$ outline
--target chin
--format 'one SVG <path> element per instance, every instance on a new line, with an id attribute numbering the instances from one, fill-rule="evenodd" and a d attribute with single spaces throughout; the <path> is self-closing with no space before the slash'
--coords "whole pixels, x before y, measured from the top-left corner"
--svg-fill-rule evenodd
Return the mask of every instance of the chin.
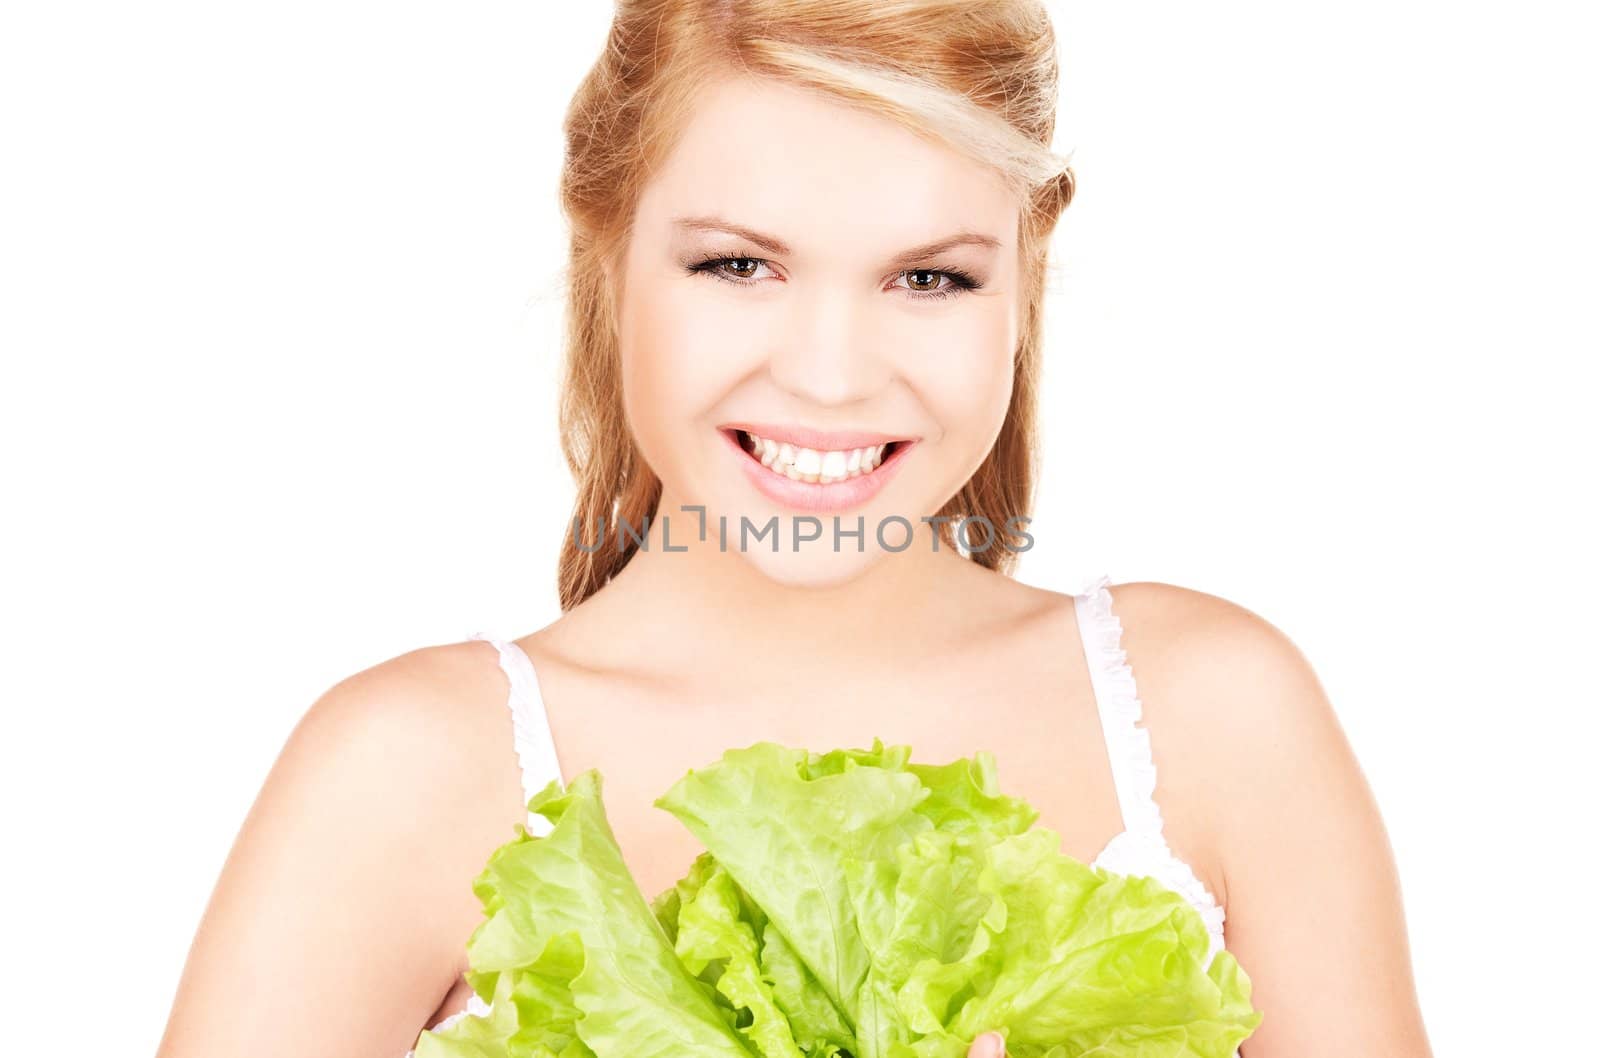
<path id="1" fill-rule="evenodd" d="M 833 552 L 830 542 L 825 538 L 803 545 L 799 552 L 784 550 L 781 543 L 779 553 L 773 553 L 770 549 L 753 547 L 739 555 L 769 579 L 788 587 L 828 588 L 846 583 L 861 575 L 878 562 L 890 556 L 869 543 L 863 552 L 854 551 L 853 542 L 847 542 L 848 549 Z"/>

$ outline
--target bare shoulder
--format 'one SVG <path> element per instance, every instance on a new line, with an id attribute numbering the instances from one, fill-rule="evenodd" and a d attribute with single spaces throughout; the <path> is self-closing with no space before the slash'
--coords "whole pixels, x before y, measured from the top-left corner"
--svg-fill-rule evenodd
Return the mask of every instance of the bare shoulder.
<path id="1" fill-rule="evenodd" d="M 493 645 L 479 640 L 421 647 L 382 661 L 340 680 L 311 705 L 298 724 L 291 742 L 298 738 L 310 753 L 337 747 L 346 751 L 362 748 L 383 749 L 390 770 L 476 765 L 481 773 L 483 746 L 504 742 L 506 679 L 497 664 Z"/>
<path id="2" fill-rule="evenodd" d="M 474 641 L 418 648 L 340 679 L 307 708 L 288 737 L 237 834 L 192 944 L 159 1053 L 160 1058 L 219 1053 L 248 1056 L 288 1053 L 403 1053 L 461 975 L 463 946 L 482 914 L 470 884 L 494 849 L 510 839 L 522 818 L 520 785 L 504 700 L 507 687 L 488 644 Z M 237 991 L 240 980 L 294 982 L 295 987 Z"/>
<path id="3" fill-rule="evenodd" d="M 520 788 L 506 704 L 508 686 L 490 643 L 468 641 L 422 647 L 394 656 L 340 680 L 314 702 L 296 725 L 274 770 L 287 769 L 304 780 L 336 783 L 343 810 L 369 812 L 368 827 L 397 829 L 414 841 L 447 843 L 464 832 L 482 837 L 491 829 L 509 838 L 512 825 L 520 820 Z"/>
<path id="4" fill-rule="evenodd" d="M 1250 1055 L 1384 1053 L 1424 1058 L 1431 1053 L 1416 997 L 1398 871 L 1378 804 L 1312 664 L 1282 630 L 1251 610 L 1217 596 L 1160 583 L 1140 582 L 1111 588 L 1153 739 L 1163 811 L 1176 804 L 1182 832 L 1203 845 L 1218 876 L 1217 891 L 1226 909 L 1226 943 L 1254 982 L 1253 1004 L 1267 1016 L 1244 1049 Z"/>
<path id="5" fill-rule="evenodd" d="M 1142 581 L 1108 586 L 1114 612 L 1123 626 L 1125 648 L 1137 648 L 1144 657 L 1146 670 L 1156 666 L 1178 666 L 1191 684 L 1209 679 L 1211 686 L 1237 685 L 1240 680 L 1304 679 L 1310 675 L 1309 662 L 1285 632 L 1259 613 L 1217 595 L 1164 582 Z"/>
<path id="6" fill-rule="evenodd" d="M 1280 627 L 1243 605 L 1220 596 L 1164 582 L 1144 581 L 1108 586 L 1129 668 L 1134 673 L 1160 781 L 1158 799 L 1173 828 L 1207 859 L 1218 896 L 1226 904 L 1227 862 L 1255 844 L 1251 821 L 1264 800 L 1276 799 L 1281 810 L 1290 811 L 1309 793 L 1304 780 L 1312 774 L 1325 774 L 1330 782 L 1350 789 L 1363 782 L 1333 709 L 1308 658 Z"/>
<path id="7" fill-rule="evenodd" d="M 1245 606 L 1213 594 L 1162 582 L 1144 581 L 1108 586 L 1114 612 L 1122 627 L 1122 645 L 1136 674 L 1142 695 L 1157 699 L 1155 706 L 1167 721 L 1212 732 L 1206 743 L 1214 752 L 1249 756 L 1269 746 L 1283 746 L 1286 737 L 1328 746 L 1342 738 L 1334 714 L 1309 659 L 1280 627 Z"/>

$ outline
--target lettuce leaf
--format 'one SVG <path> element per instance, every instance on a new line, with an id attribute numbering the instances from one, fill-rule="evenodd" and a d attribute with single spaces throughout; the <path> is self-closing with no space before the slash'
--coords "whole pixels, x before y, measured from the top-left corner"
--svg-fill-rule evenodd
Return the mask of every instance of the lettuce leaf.
<path id="1" fill-rule="evenodd" d="M 495 851 L 474 886 L 488 916 L 468 940 L 469 983 L 491 1006 L 490 1022 L 500 1019 L 492 1040 L 470 1039 L 480 1029 L 471 1017 L 420 1037 L 415 1058 L 475 1058 L 621 1056 L 632 1058 L 680 1058 L 685 1052 L 717 1058 L 752 1058 L 712 989 L 689 972 L 629 873 L 603 811 L 600 773 L 591 770 L 576 777 L 565 793 L 555 780 L 529 802 L 529 809 L 552 821 L 550 834 L 535 838 L 520 824 L 515 839 Z M 502 978 L 513 979 L 511 1012 L 505 1008 Z M 527 1002 L 515 1002 L 526 978 L 532 978 Z"/>
<path id="2" fill-rule="evenodd" d="M 599 773 L 585 771 L 563 793 L 554 782 L 528 805 L 554 824 L 547 837 L 519 836 L 495 853 L 474 886 L 487 916 L 468 944 L 470 984 L 492 1009 L 422 1036 L 416 1058 L 654 1058 L 689 1053 L 728 1058 L 963 1058 L 978 1033 L 1001 1030 L 1012 1058 L 1229 1058 L 1262 1018 L 1250 1005 L 1250 981 L 1231 954 L 1220 950 L 1207 966 L 1209 938 L 1198 912 L 1154 879 L 1118 876 L 1063 855 L 1058 835 L 1037 825 L 1035 809 L 1000 792 L 993 757 L 985 752 L 943 765 L 911 763 L 909 746 L 815 752 L 760 741 L 688 773 L 654 803 L 683 822 L 705 848 L 683 879 L 647 903 L 633 883 L 603 812 Z"/>

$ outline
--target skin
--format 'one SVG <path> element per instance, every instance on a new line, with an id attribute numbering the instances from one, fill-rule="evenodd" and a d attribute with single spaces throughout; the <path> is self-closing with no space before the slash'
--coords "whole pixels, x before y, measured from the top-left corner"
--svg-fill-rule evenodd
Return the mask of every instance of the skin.
<path id="1" fill-rule="evenodd" d="M 978 465 L 1003 422 L 1018 324 L 1015 202 L 986 167 L 879 118 L 790 87 L 748 80 L 709 85 L 684 138 L 643 195 L 621 274 L 620 322 L 628 424 L 663 483 L 662 512 L 702 503 L 711 518 L 783 514 L 746 482 L 715 426 L 733 418 L 869 429 L 920 439 L 900 473 L 860 514 L 932 514 Z M 1122 827 L 1071 596 L 1016 583 L 919 538 L 907 549 L 746 551 L 697 542 L 688 517 L 673 520 L 671 553 L 656 521 L 649 547 L 591 599 L 519 642 L 534 661 L 565 776 L 600 768 L 611 825 L 641 889 L 653 895 L 681 876 L 698 850 L 693 837 L 650 802 L 689 768 L 758 738 L 816 747 L 900 741 L 929 761 L 994 751 L 1007 792 L 1029 799 L 1068 855 L 1089 862 Z M 525 814 L 499 667 L 483 642 L 421 647 L 342 680 L 311 706 L 283 749 L 236 839 L 195 939 L 157 1057 L 324 1055 L 400 1058 L 421 1029 L 466 1006 L 464 943 L 483 915 L 469 883 Z M 1380 815 L 1327 697 L 1299 649 L 1262 617 L 1216 596 L 1152 581 L 1112 587 L 1152 744 L 1168 841 L 1227 909 L 1227 944 L 1251 977 L 1263 1024 L 1241 1050 L 1245 1058 L 1429 1057 L 1412 979 L 1398 880 Z M 910 301 L 906 291 L 937 283 L 885 267 L 898 252 L 963 228 L 994 235 L 999 247 L 953 249 L 915 267 L 971 271 L 984 286 L 943 300 Z M 687 232 L 672 220 L 711 213 L 784 240 L 790 252 L 770 255 L 727 233 Z M 748 286 L 689 271 L 684 262 L 712 253 L 761 259 Z M 997 1039 L 980 1036 L 971 1058 L 998 1058 Z"/>

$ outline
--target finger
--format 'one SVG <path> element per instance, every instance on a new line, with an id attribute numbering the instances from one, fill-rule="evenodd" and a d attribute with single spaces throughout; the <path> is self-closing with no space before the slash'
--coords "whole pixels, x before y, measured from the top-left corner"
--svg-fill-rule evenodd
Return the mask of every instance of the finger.
<path id="1" fill-rule="evenodd" d="M 1003 1038 L 1000 1033 L 991 1031 L 983 1034 L 975 1039 L 968 1053 L 968 1058 L 1004 1058 L 1005 1054 Z"/>

